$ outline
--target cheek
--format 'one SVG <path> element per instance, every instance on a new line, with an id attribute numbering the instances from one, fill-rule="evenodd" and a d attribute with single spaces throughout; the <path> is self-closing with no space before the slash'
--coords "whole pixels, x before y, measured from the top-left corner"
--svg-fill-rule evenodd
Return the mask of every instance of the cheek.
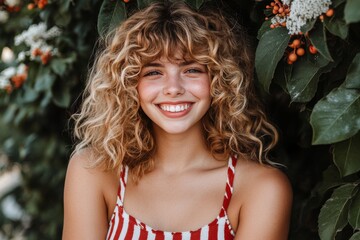
<path id="1" fill-rule="evenodd" d="M 204 99 L 205 98 L 210 98 L 210 83 L 208 79 L 201 81 L 194 83 L 191 84 L 191 87 L 193 94 L 200 98 Z"/>
<path id="2" fill-rule="evenodd" d="M 157 87 L 153 84 L 146 82 L 142 82 L 140 81 L 137 88 L 138 95 L 141 103 L 144 102 L 148 101 L 155 97 L 156 96 L 156 92 L 158 91 Z"/>

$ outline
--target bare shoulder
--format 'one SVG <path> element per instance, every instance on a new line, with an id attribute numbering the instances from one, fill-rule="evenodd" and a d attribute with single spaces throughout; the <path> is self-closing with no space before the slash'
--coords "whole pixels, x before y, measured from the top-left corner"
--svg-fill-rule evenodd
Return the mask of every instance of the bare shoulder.
<path id="1" fill-rule="evenodd" d="M 108 210 L 106 198 L 107 189 L 114 190 L 113 185 L 114 174 L 110 172 L 106 172 L 101 169 L 96 167 L 90 168 L 89 162 L 93 156 L 90 150 L 84 150 L 73 155 L 70 160 L 67 171 L 64 190 L 64 220 L 63 239 L 104 239 L 107 230 L 108 222 Z"/>
<path id="2" fill-rule="evenodd" d="M 239 219 L 236 239 L 262 239 L 275 240 L 287 239 L 289 225 L 291 212 L 292 200 L 292 190 L 291 185 L 287 177 L 282 171 L 277 168 L 245 160 L 239 160 L 236 169 L 236 174 L 234 186 L 234 193 L 237 197 L 239 205 Z M 257 231 L 258 226 L 262 226 L 262 231 Z"/>
<path id="3" fill-rule="evenodd" d="M 267 195 L 270 191 L 272 196 L 278 195 L 278 197 L 283 198 L 292 198 L 292 191 L 290 183 L 287 177 L 280 169 L 267 165 L 257 163 L 252 161 L 239 159 L 236 168 L 236 173 L 237 177 L 235 178 L 236 182 L 234 188 L 241 188 L 240 191 L 247 191 L 249 197 L 253 195 L 260 196 Z"/>

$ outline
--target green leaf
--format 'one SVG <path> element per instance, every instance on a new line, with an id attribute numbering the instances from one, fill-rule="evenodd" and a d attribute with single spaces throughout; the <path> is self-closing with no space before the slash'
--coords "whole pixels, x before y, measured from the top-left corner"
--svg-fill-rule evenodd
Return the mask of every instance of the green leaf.
<path id="1" fill-rule="evenodd" d="M 279 27 L 274 29 L 263 34 L 260 40 L 256 50 L 255 59 L 255 65 L 256 71 L 259 81 L 267 92 L 268 92 L 276 67 L 279 61 L 283 56 L 286 48 L 289 42 L 290 36 L 285 28 Z"/>
<path id="2" fill-rule="evenodd" d="M 359 231 L 355 233 L 354 233 L 349 240 L 360 240 L 360 232 Z"/>
<path id="3" fill-rule="evenodd" d="M 72 17 L 71 12 L 67 11 L 63 12 L 57 11 L 59 12 L 56 12 L 54 17 L 55 23 L 58 26 L 66 27 L 71 21 Z"/>
<path id="4" fill-rule="evenodd" d="M 354 58 L 352 62 L 349 67 L 346 78 L 343 84 L 344 87 L 347 88 L 353 88 L 360 89 L 360 53 L 358 53 Z"/>
<path id="5" fill-rule="evenodd" d="M 43 67 L 40 67 L 36 80 L 34 88 L 37 91 L 50 91 L 52 86 L 55 81 L 56 77 L 50 72 L 50 68 L 45 66 L 41 66 Z"/>
<path id="6" fill-rule="evenodd" d="M 196 9 L 198 9 L 202 6 L 205 1 L 206 3 L 206 0 L 186 0 L 185 2 L 191 6 L 192 7 Z"/>
<path id="7" fill-rule="evenodd" d="M 333 152 L 334 162 L 340 172 L 342 177 L 355 173 L 360 170 L 360 163 L 359 159 L 360 153 L 360 134 L 356 134 L 356 135 L 349 139 L 345 141 L 341 142 L 335 144 Z"/>
<path id="8" fill-rule="evenodd" d="M 63 59 L 57 58 L 56 59 L 52 59 L 50 63 L 50 68 L 51 66 L 52 71 L 60 76 L 63 76 L 66 72 L 66 63 Z"/>
<path id="9" fill-rule="evenodd" d="M 53 99 L 54 104 L 60 107 L 65 108 L 69 106 L 71 102 L 71 93 L 69 85 L 60 81 L 58 81 L 54 86 L 51 91 L 52 101 Z"/>
<path id="10" fill-rule="evenodd" d="M 267 20 L 266 22 L 265 20 L 258 31 L 257 35 L 257 39 L 261 40 L 259 39 L 261 39 L 262 35 L 268 31 L 274 30 L 270 28 L 271 22 L 271 20 Z"/>
<path id="11" fill-rule="evenodd" d="M 155 0 L 137 0 L 137 5 L 139 9 L 142 9 L 150 5 L 151 3 L 157 1 Z"/>
<path id="12" fill-rule="evenodd" d="M 348 26 L 343 18 L 337 17 L 336 15 L 330 18 L 325 18 L 324 20 L 324 24 L 327 30 L 331 33 L 343 39 L 346 39 L 348 35 L 348 30 L 349 30 Z"/>
<path id="13" fill-rule="evenodd" d="M 287 90 L 293 102 L 307 102 L 311 100 L 314 96 L 316 92 L 317 88 L 318 81 L 321 74 L 319 74 L 320 67 L 316 66 L 310 62 L 302 59 L 301 59 L 293 65 L 292 73 L 290 79 L 287 80 Z"/>
<path id="14" fill-rule="evenodd" d="M 126 7 L 124 2 L 120 1 L 104 0 L 101 6 L 98 18 L 97 26 L 99 35 L 103 37 L 108 33 L 110 32 L 118 26 L 120 25 L 120 23 L 126 19 L 127 15 Z"/>
<path id="15" fill-rule="evenodd" d="M 343 3 L 347 1 L 345 0 L 332 0 L 332 7 L 335 8 L 342 4 Z"/>
<path id="16" fill-rule="evenodd" d="M 332 91 L 325 97 L 316 103 L 310 118 L 310 123 L 313 130 L 313 135 L 312 144 L 329 144 L 345 140 L 356 134 L 360 128 L 360 96 L 359 91 L 351 89 L 341 88 L 337 88 Z"/>
<path id="17" fill-rule="evenodd" d="M 322 181 L 316 186 L 314 190 L 321 196 L 324 196 L 329 190 L 344 184 L 344 180 L 341 179 L 339 172 L 335 165 L 331 164 L 327 169 L 323 171 L 322 176 Z"/>
<path id="18" fill-rule="evenodd" d="M 333 60 L 328 49 L 326 39 L 326 31 L 323 23 L 320 25 L 316 25 L 314 29 L 313 27 L 313 30 L 309 32 L 309 38 L 311 42 L 316 48 L 320 54 L 330 61 L 334 61 Z"/>
<path id="19" fill-rule="evenodd" d="M 304 33 L 308 32 L 308 31 L 312 30 L 315 24 L 317 19 L 312 19 L 314 20 L 309 21 L 304 25 L 301 27 L 301 31 Z"/>
<path id="20" fill-rule="evenodd" d="M 359 230 L 360 228 L 360 193 L 358 192 L 355 197 L 354 197 L 350 206 L 348 219 L 350 223 L 354 230 Z M 360 146 L 359 144 L 358 146 Z"/>
<path id="21" fill-rule="evenodd" d="M 319 216 L 318 220 L 320 240 L 326 240 L 335 239 L 336 233 L 342 230 L 347 224 L 347 219 L 349 207 L 351 201 L 350 201 L 353 195 L 356 194 L 357 189 L 355 184 L 346 184 L 335 189 L 332 195 L 325 203 L 322 207 Z"/>
<path id="22" fill-rule="evenodd" d="M 359 12 L 360 6 L 360 1 L 358 0 L 347 0 L 344 11 L 344 18 L 347 24 L 352 23 L 354 23 L 360 21 L 360 10 Z"/>

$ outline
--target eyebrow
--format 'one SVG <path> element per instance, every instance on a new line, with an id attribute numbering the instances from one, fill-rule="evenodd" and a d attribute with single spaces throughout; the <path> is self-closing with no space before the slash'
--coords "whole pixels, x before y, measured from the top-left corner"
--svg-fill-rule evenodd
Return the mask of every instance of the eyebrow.
<path id="1" fill-rule="evenodd" d="M 143 68 L 150 67 L 161 67 L 165 66 L 161 63 L 155 62 L 152 62 L 148 63 L 144 65 L 143 64 Z M 190 65 L 196 62 L 192 60 L 193 61 L 183 61 L 179 63 L 179 66 L 182 66 L 180 67 Z"/>

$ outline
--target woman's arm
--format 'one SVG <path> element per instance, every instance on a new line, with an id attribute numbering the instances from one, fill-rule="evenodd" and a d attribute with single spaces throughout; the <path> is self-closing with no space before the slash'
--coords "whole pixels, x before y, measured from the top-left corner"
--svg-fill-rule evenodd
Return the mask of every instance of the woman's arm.
<path id="1" fill-rule="evenodd" d="M 86 161 L 89 156 L 85 153 L 81 153 L 73 156 L 68 166 L 64 191 L 64 217 L 63 240 L 76 240 L 83 239 L 92 240 L 105 239 L 108 226 L 107 217 L 107 210 L 101 185 L 101 174 L 99 170 L 86 168 Z"/>
<path id="2" fill-rule="evenodd" d="M 246 190 L 246 195 L 244 203 L 240 211 L 238 227 L 236 234 L 235 240 L 284 240 L 288 239 L 288 235 L 292 201 L 292 190 L 287 177 L 277 169 L 273 169 L 265 168 L 250 181 L 249 186 Z"/>

